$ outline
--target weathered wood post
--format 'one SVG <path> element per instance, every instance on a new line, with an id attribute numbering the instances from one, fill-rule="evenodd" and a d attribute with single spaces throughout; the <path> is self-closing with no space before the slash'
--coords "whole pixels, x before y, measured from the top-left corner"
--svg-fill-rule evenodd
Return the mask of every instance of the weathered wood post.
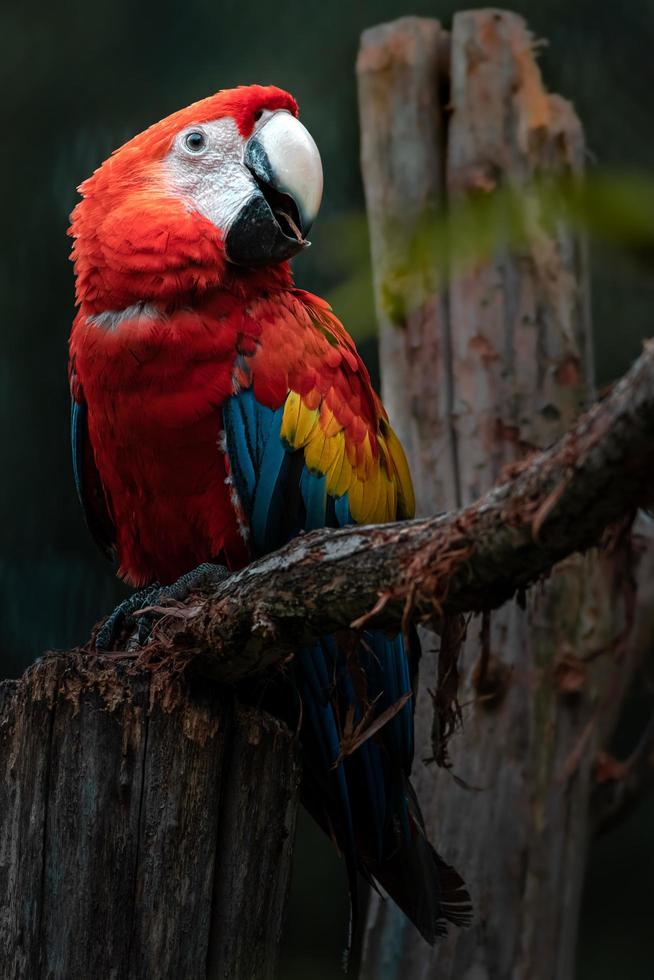
<path id="1" fill-rule="evenodd" d="M 297 803 L 298 761 L 294 738 L 273 718 L 244 707 L 209 681 L 186 682 L 167 673 L 130 669 L 115 658 L 68 654 L 45 657 L 17 681 L 0 685 L 0 976 L 5 980 L 153 980 L 256 980 L 274 977 L 285 906 Z"/>
<path id="2" fill-rule="evenodd" d="M 583 245 L 566 227 L 549 225 L 529 185 L 552 174 L 581 175 L 584 158 L 583 133 L 570 103 L 545 92 L 534 56 L 532 39 L 520 17 L 496 9 L 455 14 L 450 37 L 436 21 L 408 18 L 364 32 L 358 60 L 363 172 L 371 233 L 384 399 L 408 451 L 416 482 L 419 513 L 428 514 L 470 503 L 493 484 L 505 467 L 560 437 L 593 395 L 591 336 Z M 453 771 L 470 789 L 423 760 L 431 757 L 432 701 L 426 690 L 436 685 L 435 640 L 427 634 L 417 715 L 416 784 L 433 842 L 467 879 L 476 909 L 474 926 L 430 950 L 392 905 L 372 896 L 365 943 L 363 977 L 372 980 L 403 976 L 416 980 L 569 980 L 573 977 L 578 913 L 590 826 L 589 802 L 595 756 L 613 726 L 630 674 L 624 625 L 631 578 L 624 546 L 618 542 L 611 551 L 567 560 L 556 568 L 549 581 L 494 615 L 481 643 L 479 622 L 471 622 L 462 654 L 463 730 L 450 742 Z M 510 186 L 522 194 L 527 240 L 462 269 L 449 268 L 425 248 L 424 228 L 451 205 Z"/>

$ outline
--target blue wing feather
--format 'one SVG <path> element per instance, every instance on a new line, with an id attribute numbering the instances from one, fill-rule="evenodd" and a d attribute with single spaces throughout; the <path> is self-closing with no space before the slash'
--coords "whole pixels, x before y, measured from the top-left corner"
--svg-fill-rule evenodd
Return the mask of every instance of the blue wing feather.
<path id="1" fill-rule="evenodd" d="M 299 650 L 293 669 L 310 732 L 304 739 L 316 754 L 306 761 L 311 766 L 319 765 L 324 775 L 316 780 L 323 794 L 331 797 L 326 826 L 339 829 L 337 836 L 347 858 L 353 890 L 355 841 L 365 834 L 373 859 L 382 860 L 390 827 L 409 835 L 408 809 L 402 779 L 410 770 L 413 753 L 412 706 L 410 702 L 382 728 L 378 736 L 362 743 L 345 763 L 337 764 L 341 746 L 344 720 L 350 707 L 355 727 L 362 719 L 367 704 L 375 703 L 376 716 L 412 689 L 408 660 L 402 636 L 388 636 L 373 630 L 365 633 L 356 658 L 365 676 L 365 703 L 354 683 L 347 654 L 332 636 Z M 230 469 L 238 495 L 250 521 L 254 555 L 259 555 L 279 547 L 300 531 L 327 526 L 339 527 L 352 523 L 347 494 L 334 499 L 327 494 L 325 478 L 306 469 L 302 451 L 289 451 L 280 436 L 283 407 L 273 412 L 258 403 L 251 389 L 231 397 L 222 409 Z"/>
<path id="2" fill-rule="evenodd" d="M 279 541 L 279 531 L 282 509 L 284 505 L 284 475 L 289 464 L 289 456 L 279 437 L 279 430 L 283 410 L 279 409 L 270 430 L 275 434 L 267 440 L 258 462 L 257 481 L 250 518 L 254 550 L 259 554 L 265 554 L 285 542 Z"/>
<path id="3" fill-rule="evenodd" d="M 109 560 L 115 560 L 115 528 L 109 511 L 105 494 L 95 462 L 88 432 L 87 407 L 82 396 L 78 399 L 71 397 L 71 442 L 73 473 L 78 497 L 83 510 L 87 525 L 97 545 Z"/>
<path id="4" fill-rule="evenodd" d="M 340 527 L 353 523 L 349 508 L 348 493 L 336 498 L 334 504 L 335 508 L 336 518 Z"/>
<path id="5" fill-rule="evenodd" d="M 326 508 L 327 493 L 326 488 L 326 480 L 324 476 L 318 476 L 304 467 L 301 478 L 300 485 L 306 513 L 305 527 L 307 531 L 325 527 L 327 519 Z"/>
<path id="6" fill-rule="evenodd" d="M 82 461 L 84 432 L 86 428 L 86 405 L 71 398 L 71 440 L 73 471 L 76 488 L 80 502 L 82 502 L 83 489 L 82 486 Z"/>
<path id="7" fill-rule="evenodd" d="M 258 464 L 257 443 L 257 430 L 256 409 L 251 392 L 247 391 L 239 397 L 229 398 L 223 409 L 223 422 L 231 472 L 239 497 L 246 513 L 251 513 L 254 495 L 257 484 L 257 472 L 254 467 Z"/>

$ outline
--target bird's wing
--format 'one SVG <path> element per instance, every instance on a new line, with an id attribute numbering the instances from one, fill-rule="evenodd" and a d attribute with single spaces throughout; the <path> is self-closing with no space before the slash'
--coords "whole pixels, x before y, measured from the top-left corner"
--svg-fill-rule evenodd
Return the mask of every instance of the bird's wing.
<path id="1" fill-rule="evenodd" d="M 226 431 L 236 483 L 250 516 L 254 553 L 264 554 L 289 539 L 290 521 L 295 532 L 325 526 L 387 522 L 413 516 L 415 506 L 411 479 L 405 454 L 370 383 L 369 375 L 348 335 L 325 302 L 298 290 L 283 303 L 262 302 L 250 312 L 261 324 L 260 340 L 250 355 L 238 358 L 235 380 L 241 392 L 230 400 L 225 410 Z M 281 495 L 293 486 L 296 492 L 290 499 Z"/>
<path id="2" fill-rule="evenodd" d="M 114 524 L 110 514 L 103 485 L 96 465 L 89 437 L 87 421 L 87 407 L 82 388 L 72 366 L 70 370 L 71 409 L 71 443 L 74 478 L 79 499 L 90 531 L 97 545 L 109 560 L 114 560 L 116 538 Z"/>
<path id="3" fill-rule="evenodd" d="M 414 515 L 413 491 L 405 455 L 370 384 L 368 374 L 345 331 L 325 303 L 300 292 L 292 309 L 265 306 L 253 312 L 263 324 L 259 347 L 238 363 L 236 380 L 241 389 L 223 405 L 223 421 L 230 476 L 250 526 L 252 554 L 257 556 L 278 548 L 301 531 L 357 523 L 380 523 Z M 402 846 L 398 841 L 420 833 L 418 818 L 404 787 L 413 759 L 412 681 L 418 652 L 408 648 L 401 635 L 365 630 L 354 654 L 342 636 L 328 636 L 298 652 L 293 670 L 304 717 L 305 803 L 340 845 L 351 867 L 371 874 Z M 390 715 L 395 707 L 398 713 L 342 763 L 342 750 L 347 748 L 346 726 L 364 729 L 385 711 Z M 365 849 L 364 867 L 359 857 Z"/>

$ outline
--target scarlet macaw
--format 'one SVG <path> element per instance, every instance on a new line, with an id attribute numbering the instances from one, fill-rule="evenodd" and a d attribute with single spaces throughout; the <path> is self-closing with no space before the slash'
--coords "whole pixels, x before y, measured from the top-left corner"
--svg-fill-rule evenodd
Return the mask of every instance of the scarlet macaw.
<path id="1" fill-rule="evenodd" d="M 389 521 L 414 515 L 413 489 L 405 457 L 351 338 L 324 301 L 295 287 L 288 261 L 307 245 L 306 235 L 319 209 L 323 170 L 315 142 L 298 119 L 296 101 L 281 89 L 254 85 L 220 92 L 171 115 L 120 147 L 80 188 L 82 198 L 71 215 L 78 310 L 69 340 L 74 472 L 90 529 L 105 552 L 117 560 L 119 575 L 137 587 L 157 583 L 187 590 L 213 561 L 235 570 L 307 529 Z M 374 718 L 411 691 L 418 656 L 397 636 L 368 629 L 358 646 L 356 671 L 334 635 L 297 652 L 290 671 L 295 696 L 278 699 L 277 709 L 288 716 L 302 704 L 303 801 L 345 855 L 352 889 L 358 872 L 381 883 L 431 944 L 444 930 L 446 920 L 463 925 L 470 917 L 469 899 L 460 876 L 440 859 L 425 837 L 422 817 L 409 778 L 413 754 L 413 710 L 411 700 L 374 736 L 338 765 L 342 721 L 351 705 L 357 722 L 371 705 Z M 120 615 L 100 635 L 100 645 L 111 643 Z"/>

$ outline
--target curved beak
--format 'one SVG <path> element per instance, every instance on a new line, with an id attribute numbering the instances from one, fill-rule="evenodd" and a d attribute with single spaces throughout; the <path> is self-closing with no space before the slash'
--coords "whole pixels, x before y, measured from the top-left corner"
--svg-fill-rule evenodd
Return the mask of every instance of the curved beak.
<path id="1" fill-rule="evenodd" d="M 230 261 L 240 265 L 265 265 L 288 260 L 309 245 L 306 236 L 317 215 L 322 197 L 323 175 L 319 151 L 308 130 L 286 110 L 279 110 L 268 117 L 246 143 L 243 162 L 255 182 L 255 192 L 236 217 L 227 235 L 226 252 Z"/>

